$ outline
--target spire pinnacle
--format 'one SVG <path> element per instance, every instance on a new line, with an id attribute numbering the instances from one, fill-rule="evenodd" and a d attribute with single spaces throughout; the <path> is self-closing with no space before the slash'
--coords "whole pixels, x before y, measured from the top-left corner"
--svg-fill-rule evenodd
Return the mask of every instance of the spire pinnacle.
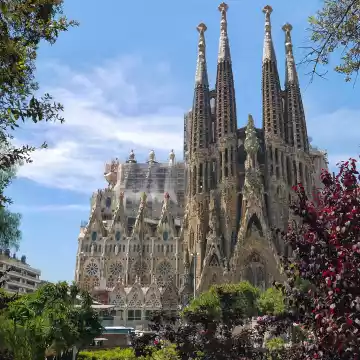
<path id="1" fill-rule="evenodd" d="M 259 147 L 259 143 L 256 132 L 253 118 L 251 114 L 249 114 L 248 117 L 248 123 L 245 131 L 246 135 L 245 141 L 244 142 L 244 146 L 247 153 L 251 156 L 253 156 L 257 154 Z"/>
<path id="2" fill-rule="evenodd" d="M 197 27 L 197 29 L 199 33 L 198 50 L 198 54 L 197 65 L 195 81 L 196 85 L 203 85 L 208 86 L 208 80 L 207 71 L 206 58 L 205 51 L 206 49 L 205 38 L 204 34 L 207 29 L 206 25 L 204 23 L 200 23 Z"/>
<path id="3" fill-rule="evenodd" d="M 271 6 L 270 5 L 266 5 L 263 9 L 263 13 L 265 14 L 265 35 L 263 51 L 263 63 L 267 60 L 276 62 L 275 52 L 274 49 L 272 40 L 271 29 L 271 21 L 270 16 L 273 10 Z"/>
<path id="4" fill-rule="evenodd" d="M 228 37 L 227 30 L 227 20 L 226 16 L 228 8 L 228 5 L 224 2 L 223 2 L 217 7 L 221 14 L 220 31 L 219 51 L 218 52 L 218 62 L 224 61 L 228 60 L 229 62 L 231 58 L 230 55 L 230 50 Z"/>
<path id="5" fill-rule="evenodd" d="M 290 53 L 292 54 L 292 47 L 291 32 L 293 28 L 291 24 L 287 23 L 282 27 L 282 28 L 285 33 L 285 42 L 286 52 L 287 54 Z"/>
<path id="6" fill-rule="evenodd" d="M 287 23 L 282 27 L 282 28 L 285 33 L 285 39 L 286 61 L 286 81 L 289 82 L 298 82 L 296 69 L 294 57 L 293 52 L 293 48 L 291 36 L 291 32 L 293 28 L 291 24 Z"/>

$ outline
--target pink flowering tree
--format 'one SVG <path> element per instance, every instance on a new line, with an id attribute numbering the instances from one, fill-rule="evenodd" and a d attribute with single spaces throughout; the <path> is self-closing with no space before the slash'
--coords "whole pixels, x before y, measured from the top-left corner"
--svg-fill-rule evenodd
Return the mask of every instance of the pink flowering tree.
<path id="1" fill-rule="evenodd" d="M 326 172 L 322 173 L 323 190 L 318 194 L 316 206 L 307 197 L 301 184 L 294 188 L 299 200 L 291 207 L 299 221 L 292 223 L 284 237 L 293 250 L 292 257 L 284 260 L 284 271 L 288 278 L 287 285 L 278 285 L 286 294 L 288 312 L 280 316 L 259 318 L 259 330 L 263 332 L 270 327 L 276 334 L 292 329 L 292 344 L 281 358 L 286 359 L 344 359 L 351 360 L 360 359 L 360 197 L 359 174 L 356 168 L 356 160 L 351 159 L 341 163 L 338 175 L 333 176 Z"/>

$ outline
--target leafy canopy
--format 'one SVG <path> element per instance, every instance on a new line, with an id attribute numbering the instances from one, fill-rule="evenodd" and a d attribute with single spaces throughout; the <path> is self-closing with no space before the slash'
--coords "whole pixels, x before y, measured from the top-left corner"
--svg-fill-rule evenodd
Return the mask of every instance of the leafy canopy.
<path id="1" fill-rule="evenodd" d="M 312 45 L 305 61 L 312 65 L 312 74 L 320 74 L 317 70 L 319 64 L 328 65 L 330 60 L 330 56 L 334 53 L 340 55 L 340 61 L 335 67 L 335 71 L 345 75 L 345 81 L 352 81 L 354 74 L 356 78 L 360 68 L 360 0 L 324 0 L 323 8 L 318 11 L 316 15 L 309 18 Z"/>
<path id="2" fill-rule="evenodd" d="M 71 350 L 74 345 L 79 349 L 90 344 L 95 337 L 101 334 L 102 328 L 97 315 L 91 306 L 93 301 L 90 295 L 86 292 L 81 290 L 75 285 L 68 285 L 65 281 L 57 284 L 46 284 L 40 288 L 34 293 L 22 296 L 14 301 L 9 303 L 4 315 L 7 325 L 7 338 L 6 343 L 8 348 L 16 354 L 17 349 L 16 344 L 19 336 L 23 338 L 24 342 L 28 341 L 31 346 L 31 354 L 41 354 L 43 359 L 45 351 L 57 354 Z M 25 348 L 30 348 L 24 344 Z"/>
<path id="3" fill-rule="evenodd" d="M 265 315 L 265 314 L 272 315 L 277 315 L 282 314 L 285 310 L 285 299 L 282 291 L 275 288 L 269 288 L 259 296 L 258 303 L 257 303 L 260 314 Z"/>

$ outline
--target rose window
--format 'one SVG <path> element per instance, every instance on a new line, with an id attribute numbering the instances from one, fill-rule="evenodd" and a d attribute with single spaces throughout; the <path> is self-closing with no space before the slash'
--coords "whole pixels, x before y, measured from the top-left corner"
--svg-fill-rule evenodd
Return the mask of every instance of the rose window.
<path id="1" fill-rule="evenodd" d="M 123 267 L 122 269 L 122 264 L 117 262 L 116 263 L 112 263 L 110 266 L 110 271 L 111 275 L 118 276 L 122 273 Z"/>
<path id="2" fill-rule="evenodd" d="M 86 267 L 86 271 L 87 275 L 92 276 L 98 275 L 97 274 L 99 270 L 99 268 L 97 264 L 93 262 L 90 262 Z"/>
<path id="3" fill-rule="evenodd" d="M 164 262 L 159 265 L 158 270 L 159 274 L 165 277 L 167 277 L 171 276 L 173 270 L 171 264 L 167 262 Z"/>

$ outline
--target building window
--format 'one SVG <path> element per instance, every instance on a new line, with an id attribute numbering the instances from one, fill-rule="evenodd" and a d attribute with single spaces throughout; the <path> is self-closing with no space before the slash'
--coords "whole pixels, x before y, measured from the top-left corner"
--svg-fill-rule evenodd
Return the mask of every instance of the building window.
<path id="1" fill-rule="evenodd" d="M 120 320 L 124 320 L 123 317 L 123 310 L 117 310 L 116 312 L 116 316 L 120 318 Z"/>
<path id="2" fill-rule="evenodd" d="M 115 237 L 116 241 L 120 241 L 121 237 L 121 232 L 119 231 L 117 231 L 115 235 Z"/>
<path id="3" fill-rule="evenodd" d="M 111 198 L 109 197 L 107 197 L 105 202 L 105 206 L 108 208 L 110 208 L 111 204 Z"/>
<path id="4" fill-rule="evenodd" d="M 142 318 L 142 313 L 141 315 L 142 311 L 140 310 L 128 310 L 128 319 L 129 321 L 133 321 L 136 320 L 134 321 L 141 320 Z"/>
<path id="5" fill-rule="evenodd" d="M 150 319 L 151 321 L 152 315 L 152 311 L 150 310 L 146 310 L 145 313 L 145 320 L 149 321 Z"/>
<path id="6" fill-rule="evenodd" d="M 92 233 L 92 241 L 96 241 L 97 237 L 97 233 L 98 232 L 94 231 Z"/>
<path id="7" fill-rule="evenodd" d="M 168 240 L 169 236 L 168 232 L 166 231 L 164 231 L 163 234 L 163 240 L 166 241 Z"/>

